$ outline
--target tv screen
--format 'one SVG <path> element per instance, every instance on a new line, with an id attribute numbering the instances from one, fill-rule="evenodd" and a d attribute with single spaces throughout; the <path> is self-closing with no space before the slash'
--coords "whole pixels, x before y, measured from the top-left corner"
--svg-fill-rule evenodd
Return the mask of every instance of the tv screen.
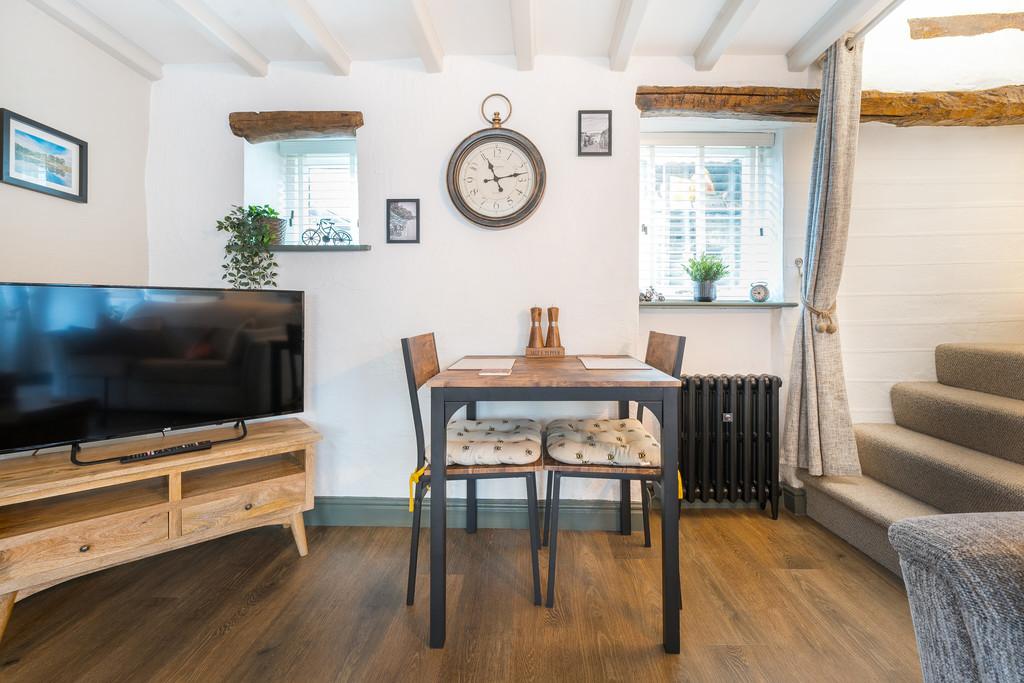
<path id="1" fill-rule="evenodd" d="M 9 452 L 297 412 L 303 409 L 303 292 L 294 291 L 253 291 L 140 287 L 0 284 L 0 452 Z"/>

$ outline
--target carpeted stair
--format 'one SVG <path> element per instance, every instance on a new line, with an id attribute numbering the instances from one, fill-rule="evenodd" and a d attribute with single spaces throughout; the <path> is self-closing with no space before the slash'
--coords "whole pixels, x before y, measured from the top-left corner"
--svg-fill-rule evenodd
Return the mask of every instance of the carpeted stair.
<path id="1" fill-rule="evenodd" d="M 894 385 L 891 394 L 895 424 L 861 424 L 855 430 L 863 477 L 804 477 L 808 515 L 897 574 L 899 562 L 887 539 L 888 525 L 906 517 L 946 513 L 1024 510 L 1024 345 L 943 344 L 935 352 L 938 382 L 913 382 Z"/>

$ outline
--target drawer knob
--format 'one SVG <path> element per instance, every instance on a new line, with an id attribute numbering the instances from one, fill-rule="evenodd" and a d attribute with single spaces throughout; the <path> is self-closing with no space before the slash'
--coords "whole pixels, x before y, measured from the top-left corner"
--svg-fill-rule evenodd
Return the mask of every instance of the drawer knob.
<path id="1" fill-rule="evenodd" d="M 84 553 L 89 551 L 90 549 L 90 545 L 86 544 L 81 546 L 80 545 L 79 552 Z"/>
<path id="2" fill-rule="evenodd" d="M 247 503 L 244 507 L 245 510 L 247 511 L 252 509 L 253 508 L 253 504 L 251 503 Z"/>

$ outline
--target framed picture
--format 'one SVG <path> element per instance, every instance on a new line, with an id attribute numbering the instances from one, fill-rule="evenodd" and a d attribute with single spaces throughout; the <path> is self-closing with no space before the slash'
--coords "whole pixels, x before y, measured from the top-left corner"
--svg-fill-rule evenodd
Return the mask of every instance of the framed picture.
<path id="1" fill-rule="evenodd" d="M 64 133 L 5 109 L 0 109 L 2 132 L 0 136 L 0 153 L 2 157 L 2 182 L 81 203 L 87 203 L 87 143 Z"/>
<path id="2" fill-rule="evenodd" d="M 578 115 L 578 156 L 612 156 L 612 110 L 579 110 Z"/>
<path id="3" fill-rule="evenodd" d="M 387 199 L 387 243 L 420 243 L 420 224 L 419 199 Z"/>

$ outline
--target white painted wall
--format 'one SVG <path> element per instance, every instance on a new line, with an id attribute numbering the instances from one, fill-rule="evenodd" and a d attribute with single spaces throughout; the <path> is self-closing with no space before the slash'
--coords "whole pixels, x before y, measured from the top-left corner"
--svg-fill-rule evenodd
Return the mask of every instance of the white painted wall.
<path id="1" fill-rule="evenodd" d="M 0 183 L 0 281 L 27 281 L 77 283 L 146 284 L 148 267 L 144 180 L 148 127 L 150 88 L 149 82 L 23 0 L 4 0 L 0 5 L 0 106 L 84 140 L 89 144 L 88 177 L 88 203 L 80 204 Z"/>
<path id="2" fill-rule="evenodd" d="M 466 353 L 515 353 L 524 345 L 529 305 L 561 305 L 563 336 L 570 351 L 642 353 L 649 329 L 687 334 L 687 372 L 770 372 L 787 378 L 795 311 L 637 311 L 637 152 L 639 124 L 632 98 L 638 84 L 807 85 L 808 74 L 789 74 L 782 57 L 724 57 L 713 72 L 694 72 L 682 59 L 634 58 L 627 73 L 608 72 L 606 60 L 541 57 L 532 72 L 516 72 L 511 58 L 448 58 L 442 74 L 425 74 L 417 60 L 356 64 L 351 78 L 330 77 L 314 64 L 273 65 L 268 79 L 246 78 L 228 67 L 169 67 L 166 78 L 153 86 L 146 160 L 148 83 L 22 1 L 0 3 L 0 103 L 90 141 L 92 201 L 86 207 L 0 185 L 1 280 L 145 282 L 148 226 L 149 281 L 163 285 L 219 286 L 222 240 L 213 223 L 243 197 L 243 142 L 229 134 L 226 116 L 230 111 L 272 109 L 359 109 L 368 123 L 359 133 L 361 228 L 370 253 L 281 254 L 281 286 L 308 291 L 308 418 L 324 432 L 317 494 L 403 496 L 413 459 L 413 439 L 398 338 L 431 329 L 438 333 L 442 364 Z M 895 379 L 932 377 L 930 349 L 942 340 L 1019 340 L 1024 332 L 1022 308 L 1023 129 L 898 129 L 871 123 L 862 129 L 850 250 L 840 303 L 846 366 L 855 419 L 889 419 L 887 388 Z M 482 95 L 497 90 L 510 95 L 517 109 L 510 125 L 531 137 L 544 154 L 549 173 L 548 195 L 534 219 L 512 230 L 495 233 L 472 227 L 452 210 L 444 186 L 444 166 L 457 141 L 482 125 L 477 112 Z M 956 58 L 962 39 L 946 39 L 941 70 L 932 68 L 919 45 L 879 58 L 885 45 L 873 36 L 868 43 L 864 86 L 897 89 L 985 86 L 1024 79 L 1020 60 Z M 785 274 L 788 299 L 795 297 L 797 277 L 791 260 L 802 253 L 812 127 L 796 125 L 782 130 L 785 158 Z M 614 157 L 581 160 L 575 156 L 576 110 L 583 108 L 614 108 Z M 423 243 L 417 246 L 384 244 L 384 199 L 402 196 L 421 197 Z M 508 414 L 555 415 L 603 408 L 597 406 L 497 406 Z M 518 497 L 518 486 L 484 483 L 482 496 Z M 613 486 L 579 484 L 567 496 L 607 496 Z"/>
<path id="3" fill-rule="evenodd" d="M 274 66 L 268 79 L 247 78 L 224 71 L 170 68 L 154 88 L 147 183 L 149 203 L 150 269 L 153 284 L 219 285 L 223 238 L 213 230 L 215 220 L 242 199 L 243 142 L 230 134 L 226 121 L 230 111 L 284 109 L 358 109 L 367 122 L 357 135 L 360 170 L 361 233 L 371 252 L 280 254 L 280 286 L 307 290 L 308 416 L 325 434 L 317 483 L 318 495 L 403 496 L 414 459 L 413 433 L 399 344 L 400 337 L 435 330 L 443 365 L 466 353 L 517 353 L 526 343 L 529 306 L 560 305 L 563 339 L 569 352 L 640 353 L 637 299 L 637 236 L 639 119 L 633 100 L 638 84 L 688 82 L 804 84 L 806 75 L 786 72 L 782 58 L 726 58 L 712 74 L 696 73 L 678 59 L 636 59 L 626 74 L 608 71 L 606 60 L 541 58 L 533 72 L 517 72 L 511 59 L 449 58 L 444 73 L 426 75 L 417 62 L 359 63 L 349 78 L 333 78 L 298 67 Z M 492 91 L 507 93 L 516 107 L 509 126 L 529 136 L 544 154 L 549 181 L 543 205 L 528 222 L 507 231 L 487 231 L 469 224 L 456 213 L 448 199 L 443 176 L 450 153 L 462 138 L 481 127 L 479 100 Z M 588 108 L 614 109 L 614 155 L 608 159 L 576 157 L 576 111 Z M 422 245 L 385 245 L 384 206 L 386 197 L 421 198 Z M 508 414 L 555 415 L 606 409 L 602 406 L 511 406 L 497 408 Z M 485 481 L 481 496 L 521 496 L 520 485 Z M 601 496 L 613 487 L 575 482 L 566 496 Z M 728 326 L 734 318 L 727 314 L 717 319 Z"/>

